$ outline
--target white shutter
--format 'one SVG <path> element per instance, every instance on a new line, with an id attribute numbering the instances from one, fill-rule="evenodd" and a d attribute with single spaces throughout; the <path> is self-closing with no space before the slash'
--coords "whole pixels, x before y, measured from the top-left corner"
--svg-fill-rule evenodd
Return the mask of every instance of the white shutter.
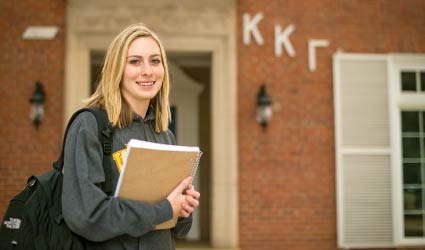
<path id="1" fill-rule="evenodd" d="M 390 133 L 387 74 L 387 60 L 385 56 L 369 55 L 337 54 L 334 58 L 334 88 L 335 110 L 336 145 L 337 190 L 338 198 L 338 242 L 340 248 L 371 247 L 385 247 L 393 245 L 392 202 L 391 197 L 391 166 Z"/>

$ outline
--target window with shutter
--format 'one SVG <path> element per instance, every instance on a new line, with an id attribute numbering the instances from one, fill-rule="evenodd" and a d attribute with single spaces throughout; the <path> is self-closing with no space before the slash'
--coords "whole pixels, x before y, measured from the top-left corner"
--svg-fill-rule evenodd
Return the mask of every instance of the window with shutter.
<path id="1" fill-rule="evenodd" d="M 361 248 L 415 246 L 425 246 L 425 55 L 405 55 L 401 54 L 375 55 L 343 54 L 339 53 L 334 56 L 334 88 L 337 190 L 338 234 L 338 243 L 340 248 Z"/>

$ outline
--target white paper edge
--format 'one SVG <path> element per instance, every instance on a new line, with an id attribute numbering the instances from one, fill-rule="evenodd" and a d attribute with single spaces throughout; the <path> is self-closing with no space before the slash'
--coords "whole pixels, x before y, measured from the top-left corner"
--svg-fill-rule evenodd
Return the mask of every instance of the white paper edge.
<path id="1" fill-rule="evenodd" d="M 139 148 L 144 148 L 158 150 L 180 151 L 193 152 L 198 152 L 200 147 L 190 146 L 172 145 L 168 144 L 164 144 L 149 142 L 135 139 L 131 139 L 128 144 L 128 148 L 132 147 Z"/>

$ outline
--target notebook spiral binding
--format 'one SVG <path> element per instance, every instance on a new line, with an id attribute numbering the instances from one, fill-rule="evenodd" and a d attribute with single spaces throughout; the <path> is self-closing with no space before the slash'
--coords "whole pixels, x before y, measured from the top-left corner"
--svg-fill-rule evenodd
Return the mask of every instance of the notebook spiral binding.
<path id="1" fill-rule="evenodd" d="M 198 169 L 201 157 L 203 153 L 204 152 L 200 151 L 199 152 L 195 160 L 195 161 L 192 171 L 192 183 L 195 178 L 197 173 L 198 173 Z"/>

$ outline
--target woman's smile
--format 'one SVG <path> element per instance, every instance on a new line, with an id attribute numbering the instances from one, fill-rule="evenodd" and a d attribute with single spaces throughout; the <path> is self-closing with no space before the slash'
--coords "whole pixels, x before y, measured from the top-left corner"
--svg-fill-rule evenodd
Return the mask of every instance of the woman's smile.
<path id="1" fill-rule="evenodd" d="M 155 83 L 155 81 L 137 81 L 136 83 L 141 86 L 153 86 Z"/>

